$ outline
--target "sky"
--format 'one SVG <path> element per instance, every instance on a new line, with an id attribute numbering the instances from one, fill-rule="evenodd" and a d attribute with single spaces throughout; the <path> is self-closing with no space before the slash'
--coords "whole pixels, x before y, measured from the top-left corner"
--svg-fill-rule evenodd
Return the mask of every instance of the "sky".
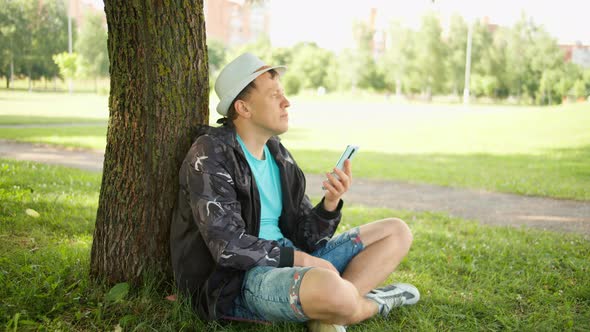
<path id="1" fill-rule="evenodd" d="M 586 45 L 590 45 L 590 0 L 435 0 L 434 3 L 430 0 L 288 0 L 266 0 L 271 11 L 270 37 L 273 46 L 290 46 L 300 41 L 314 41 L 321 47 L 337 51 L 352 46 L 352 36 L 351 23 L 356 19 L 368 19 L 371 7 L 378 7 L 377 25 L 385 26 L 393 18 L 412 28 L 419 28 L 421 16 L 429 10 L 433 10 L 439 13 L 443 19 L 456 12 L 467 19 L 488 17 L 490 23 L 510 26 L 518 20 L 523 11 L 537 24 L 543 25 L 548 32 L 564 44 L 573 44 L 579 41 Z M 83 0 L 102 8 L 103 0 Z"/>
<path id="2" fill-rule="evenodd" d="M 421 16 L 430 10 L 440 13 L 441 17 L 449 17 L 455 12 L 468 19 L 488 17 L 490 23 L 511 26 L 519 19 L 523 11 L 537 24 L 541 25 L 561 43 L 574 43 L 580 40 L 583 44 L 590 45 L 590 0 L 436 0 L 433 5 L 432 0 L 371 0 L 353 1 L 331 0 L 270 0 L 269 5 L 271 9 L 271 41 L 274 46 L 289 46 L 299 41 L 314 41 L 322 47 L 337 51 L 352 45 L 351 22 L 355 19 L 368 19 L 371 7 L 377 7 L 377 24 L 385 26 L 391 19 L 395 19 L 412 28 L 418 28 Z"/>

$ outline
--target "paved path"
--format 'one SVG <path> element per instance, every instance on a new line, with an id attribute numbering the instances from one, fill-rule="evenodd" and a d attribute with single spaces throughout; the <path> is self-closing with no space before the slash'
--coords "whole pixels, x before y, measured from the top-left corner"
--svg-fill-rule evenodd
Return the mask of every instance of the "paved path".
<path id="1" fill-rule="evenodd" d="M 401 210 L 442 212 L 454 216 L 478 221 L 482 223 L 496 225 L 527 226 L 556 231 L 580 233 L 590 239 L 590 202 L 533 197 L 430 185 L 412 184 L 402 182 L 359 179 L 355 178 L 353 186 L 345 197 L 346 202 L 378 207 L 383 207 Z M 93 171 L 102 171 L 103 153 L 98 151 L 76 150 L 0 140 L 0 158 L 5 158 L 63 165 Z M 310 174 L 307 178 L 308 195 L 320 196 L 322 176 Z"/>

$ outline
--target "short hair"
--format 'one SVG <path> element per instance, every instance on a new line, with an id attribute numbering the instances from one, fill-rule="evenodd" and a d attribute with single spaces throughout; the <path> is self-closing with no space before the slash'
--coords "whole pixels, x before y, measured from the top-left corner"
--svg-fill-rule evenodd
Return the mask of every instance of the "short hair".
<path id="1" fill-rule="evenodd" d="M 227 115 L 227 119 L 226 123 L 233 124 L 233 120 L 235 120 L 238 115 L 234 105 L 237 100 L 245 100 L 250 94 L 252 90 L 256 88 L 255 82 L 253 80 L 241 91 L 231 103 L 228 110 Z M 274 79 L 278 74 L 277 70 L 272 69 L 267 72 L 270 73 L 272 79 Z"/>

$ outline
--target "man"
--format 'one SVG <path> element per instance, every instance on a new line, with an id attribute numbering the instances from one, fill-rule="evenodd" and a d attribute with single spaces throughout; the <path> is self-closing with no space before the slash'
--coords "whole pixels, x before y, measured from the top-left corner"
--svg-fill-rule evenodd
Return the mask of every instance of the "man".
<path id="1" fill-rule="evenodd" d="M 413 238 L 408 227 L 401 219 L 385 219 L 360 226 L 332 238 L 341 218 L 342 196 L 350 187 L 352 179 L 351 162 L 347 161 L 343 170 L 335 169 L 324 180 L 325 196 L 314 208 L 305 194 L 305 176 L 277 137 L 287 131 L 289 102 L 285 96 L 279 78 L 287 68 L 283 66 L 270 67 L 251 53 L 244 53 L 221 70 L 214 88 L 220 100 L 216 110 L 225 117 L 223 126 L 216 128 L 204 126 L 183 162 L 180 172 L 180 190 L 171 230 L 171 253 L 176 282 L 180 291 L 189 296 L 196 311 L 204 319 L 231 319 L 261 321 L 286 321 L 307 322 L 310 331 L 345 331 L 344 326 L 360 322 L 377 314 L 386 316 L 393 307 L 417 303 L 419 291 L 409 284 L 396 284 L 376 289 L 394 270 L 409 250 Z"/>

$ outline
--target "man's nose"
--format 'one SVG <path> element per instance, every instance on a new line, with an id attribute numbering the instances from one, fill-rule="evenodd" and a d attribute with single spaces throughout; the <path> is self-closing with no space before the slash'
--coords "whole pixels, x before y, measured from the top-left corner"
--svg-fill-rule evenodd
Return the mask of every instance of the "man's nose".
<path id="1" fill-rule="evenodd" d="M 291 106 L 289 105 L 291 105 L 289 101 L 285 96 L 283 102 L 283 107 L 285 107 L 286 108 Z"/>

